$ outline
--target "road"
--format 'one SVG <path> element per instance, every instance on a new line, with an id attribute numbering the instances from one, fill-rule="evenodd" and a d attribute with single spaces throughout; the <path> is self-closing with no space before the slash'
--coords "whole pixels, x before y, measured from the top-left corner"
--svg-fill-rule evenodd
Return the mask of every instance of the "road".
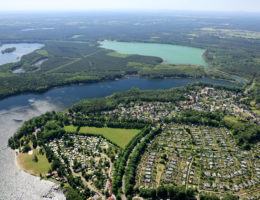
<path id="1" fill-rule="evenodd" d="M 255 85 L 255 77 L 254 80 L 253 80 L 251 85 L 244 91 L 244 94 L 247 94 Z"/>

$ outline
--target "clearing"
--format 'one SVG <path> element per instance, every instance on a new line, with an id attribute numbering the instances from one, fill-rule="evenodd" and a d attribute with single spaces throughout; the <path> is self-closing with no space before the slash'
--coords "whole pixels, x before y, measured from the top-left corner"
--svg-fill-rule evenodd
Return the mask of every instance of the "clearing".
<path id="1" fill-rule="evenodd" d="M 123 148 L 129 143 L 132 138 L 140 132 L 140 130 L 136 129 L 125 129 L 115 128 L 111 128 L 103 127 L 105 128 L 87 127 L 81 127 L 79 131 L 79 133 L 101 135 L 109 140 L 113 142 L 119 146 Z M 78 128 L 74 126 L 66 126 L 65 129 L 65 131 L 70 132 L 76 132 L 74 131 Z"/>

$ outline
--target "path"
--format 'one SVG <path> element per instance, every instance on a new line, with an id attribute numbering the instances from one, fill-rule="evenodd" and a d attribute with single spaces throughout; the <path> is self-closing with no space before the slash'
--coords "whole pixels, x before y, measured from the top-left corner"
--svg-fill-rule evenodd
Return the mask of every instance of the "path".
<path id="1" fill-rule="evenodd" d="M 73 175 L 77 177 L 80 177 L 83 182 L 83 184 L 89 188 L 89 189 L 93 191 L 97 194 L 103 199 L 101 200 L 105 200 L 106 198 L 99 190 L 86 181 L 84 177 L 81 176 L 83 175 L 75 173 L 73 169 L 72 168 L 71 166 L 70 168 L 71 170 Z"/>
<path id="2" fill-rule="evenodd" d="M 244 94 L 247 94 L 255 85 L 255 78 L 254 78 L 251 85 L 244 91 Z"/>
<path id="3" fill-rule="evenodd" d="M 102 49 L 95 51 L 91 53 L 79 58 L 75 58 L 70 62 L 57 67 L 48 71 L 48 73 L 53 72 L 54 72 L 63 68 L 79 61 L 83 59 L 91 56 L 101 51 L 103 51 L 103 49 Z"/>
<path id="4" fill-rule="evenodd" d="M 186 189 L 188 189 L 189 179 L 191 168 L 192 164 L 194 160 L 193 156 L 192 159 L 189 165 L 188 172 L 187 170 L 186 184 Z"/>
<path id="5" fill-rule="evenodd" d="M 108 160 L 110 164 L 110 166 L 108 174 L 110 179 L 112 179 L 112 174 L 111 176 L 112 172 L 113 165 L 111 160 L 106 154 L 100 153 L 100 154 Z M 105 191 L 108 190 L 108 189 L 111 184 L 110 185 L 110 180 L 108 179 L 105 187 Z"/>

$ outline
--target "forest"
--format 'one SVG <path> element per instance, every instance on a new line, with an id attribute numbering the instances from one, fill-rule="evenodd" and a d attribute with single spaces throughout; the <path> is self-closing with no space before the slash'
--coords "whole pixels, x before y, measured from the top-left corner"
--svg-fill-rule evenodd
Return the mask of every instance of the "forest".
<path id="1" fill-rule="evenodd" d="M 193 110 L 182 110 L 177 116 L 165 118 L 158 121 L 157 127 L 151 127 L 155 124 L 148 120 L 130 118 L 118 120 L 115 116 L 104 116 L 104 111 L 110 111 L 119 107 L 118 105 L 130 106 L 136 103 L 149 102 L 173 102 L 177 107 L 180 101 L 187 100 L 186 94 L 192 91 L 200 90 L 206 87 L 212 87 L 219 89 L 236 93 L 241 93 L 243 90 L 239 88 L 208 84 L 204 83 L 194 83 L 184 87 L 167 90 L 144 91 L 137 89 L 133 89 L 126 92 L 120 92 L 104 98 L 83 100 L 64 112 L 48 112 L 38 117 L 33 118 L 26 122 L 13 137 L 9 138 L 8 145 L 13 149 L 19 148 L 25 153 L 38 146 L 43 148 L 46 153 L 47 160 L 52 163 L 52 170 L 57 170 L 60 176 L 66 176 L 70 187 L 63 187 L 68 199 L 80 199 L 91 194 L 91 190 L 85 189 L 85 194 L 80 194 L 77 188 L 78 185 L 84 186 L 81 179 L 73 177 L 71 170 L 68 170 L 68 174 L 64 174 L 64 167 L 49 148 L 45 145 L 48 141 L 66 136 L 69 134 L 81 134 L 79 131 L 81 127 L 105 127 L 131 129 L 141 129 L 141 132 L 133 137 L 123 150 L 121 149 L 119 158 L 115 161 L 114 165 L 115 169 L 112 182 L 112 189 L 118 200 L 121 199 L 123 182 L 122 180 L 125 175 L 125 193 L 128 199 L 132 198 L 133 193 L 138 193 L 141 197 L 154 199 L 172 197 L 187 199 L 194 197 L 196 191 L 174 186 L 165 188 L 160 186 L 156 190 L 134 188 L 136 168 L 139 161 L 149 142 L 161 132 L 161 125 L 174 122 L 175 124 L 200 125 L 218 127 L 225 126 L 231 131 L 237 144 L 243 149 L 249 150 L 252 145 L 260 141 L 260 131 L 259 126 L 247 122 L 241 123 L 236 123 L 224 120 L 225 112 L 204 112 Z M 69 132 L 64 131 L 64 126 L 72 125 L 76 127 L 75 131 Z M 200 199 L 212 199 L 206 195 Z M 110 141 L 113 145 L 119 146 Z M 38 128 L 37 137 L 35 135 Z M 89 136 L 94 136 L 90 132 Z"/>
<path id="2" fill-rule="evenodd" d="M 158 14 L 150 13 L 126 13 L 122 16 L 116 13 L 105 13 L 105 19 L 101 13 L 86 14 L 82 13 L 78 15 L 71 13 L 69 17 L 63 14 L 51 14 L 47 17 L 39 12 L 36 19 L 31 19 L 30 14 L 21 17 L 14 15 L 19 24 L 12 24 L 12 20 L 5 16 L 0 20 L 0 43 L 38 42 L 44 44 L 43 48 L 23 57 L 20 62 L 0 66 L 0 99 L 12 95 L 29 92 L 42 92 L 54 87 L 81 83 L 85 84 L 95 81 L 112 80 L 128 75 L 138 75 L 142 77 L 155 78 L 175 77 L 182 78 L 195 78 L 208 77 L 227 80 L 232 80 L 231 74 L 242 77 L 247 80 L 251 80 L 253 76 L 259 77 L 260 58 L 259 39 L 252 37 L 260 30 L 258 20 L 255 16 L 247 16 L 247 23 L 239 16 L 225 16 L 221 19 L 214 15 L 201 18 L 195 13 L 183 14 L 188 16 L 187 21 L 185 17 L 171 15 L 167 12 Z M 133 55 L 122 57 L 113 56 L 110 51 L 98 47 L 98 41 L 109 40 L 171 44 L 202 48 L 207 50 L 203 56 L 212 70 L 208 71 L 199 66 L 187 66 L 161 65 L 162 60 L 159 58 Z M 22 74 L 12 74 L 12 70 L 22 68 L 27 72 Z M 35 62 L 48 58 L 39 68 L 34 66 Z M 239 31 L 247 33 L 247 37 L 239 37 Z M 51 23 L 49 19 L 58 19 L 60 23 Z"/>

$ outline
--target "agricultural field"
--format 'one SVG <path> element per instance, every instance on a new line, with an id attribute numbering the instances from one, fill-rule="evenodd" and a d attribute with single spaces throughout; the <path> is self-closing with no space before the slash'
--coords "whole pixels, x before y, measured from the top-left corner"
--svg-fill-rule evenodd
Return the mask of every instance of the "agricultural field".
<path id="1" fill-rule="evenodd" d="M 140 132 L 140 130 L 134 129 L 125 129 L 115 128 L 111 128 L 103 127 L 105 128 L 89 127 L 81 127 L 79 131 L 80 134 L 86 134 L 101 135 L 119 146 L 123 148 L 127 145 L 132 138 Z M 65 130 L 69 132 L 75 132 L 77 129 L 77 127 L 73 126 L 69 126 L 65 127 Z"/>
<path id="2" fill-rule="evenodd" d="M 187 188 L 196 188 L 200 194 L 206 192 L 215 193 L 218 197 L 227 193 L 239 196 L 242 198 L 259 198 L 260 182 L 260 161 L 257 155 L 257 150 L 259 153 L 259 145 L 250 151 L 243 151 L 238 148 L 233 140 L 232 136 L 228 130 L 224 128 L 218 128 L 203 126 L 190 126 L 184 125 L 170 124 L 164 127 L 163 132 L 152 141 L 143 155 L 137 169 L 136 182 L 136 188 L 156 188 L 162 185 L 181 185 Z"/>
<path id="3" fill-rule="evenodd" d="M 242 30 L 223 29 L 218 29 L 206 27 L 201 29 L 201 30 L 211 34 L 218 36 L 222 38 L 235 37 L 239 38 L 252 39 L 260 39 L 260 33 L 258 32 Z"/>

